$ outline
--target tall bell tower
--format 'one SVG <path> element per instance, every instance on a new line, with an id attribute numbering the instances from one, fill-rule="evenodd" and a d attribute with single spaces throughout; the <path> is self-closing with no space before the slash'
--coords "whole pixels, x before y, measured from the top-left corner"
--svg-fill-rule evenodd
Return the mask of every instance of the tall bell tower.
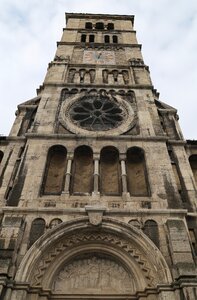
<path id="1" fill-rule="evenodd" d="M 103 299 L 156 300 L 197 300 L 197 272 L 196 268 L 197 252 L 197 141 L 184 141 L 178 122 L 177 110 L 169 105 L 159 100 L 159 94 L 155 89 L 151 81 L 149 68 L 144 62 L 134 28 L 134 16 L 128 15 L 86 14 L 66 13 L 66 22 L 61 41 L 57 43 L 57 50 L 54 58 L 49 64 L 45 79 L 37 91 L 37 97 L 18 105 L 15 122 L 8 137 L 0 137 L 0 219 L 1 223 L 0 240 L 0 299 L 11 300 Z"/>

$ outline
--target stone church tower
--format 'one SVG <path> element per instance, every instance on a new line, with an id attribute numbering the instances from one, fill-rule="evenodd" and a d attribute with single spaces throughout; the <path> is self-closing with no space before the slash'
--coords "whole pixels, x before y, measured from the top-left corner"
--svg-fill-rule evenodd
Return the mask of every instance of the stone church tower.
<path id="1" fill-rule="evenodd" d="M 38 89 L 36 97 L 19 105 L 13 127 L 9 136 L 0 138 L 0 219 L 1 223 L 0 240 L 0 299 L 13 300 L 102 299 L 133 300 L 197 300 L 197 294 L 197 224 L 197 141 L 184 141 L 178 122 L 178 118 L 176 109 L 160 101 L 159 96 L 151 81 L 148 66 L 144 63 L 133 25 L 135 17 L 122 15 L 78 14 L 67 13 L 66 18 L 66 26 L 53 61 L 49 65 L 43 85 Z"/>

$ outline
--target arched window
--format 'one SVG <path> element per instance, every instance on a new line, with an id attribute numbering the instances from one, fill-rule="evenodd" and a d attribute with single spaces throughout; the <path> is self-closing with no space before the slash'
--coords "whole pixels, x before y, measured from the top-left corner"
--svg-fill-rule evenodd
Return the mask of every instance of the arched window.
<path id="1" fill-rule="evenodd" d="M 4 155 L 4 154 L 1 150 L 0 153 L 0 165 L 2 160 Z"/>
<path id="2" fill-rule="evenodd" d="M 97 22 L 95 28 L 99 30 L 103 30 L 104 28 L 104 24 L 102 22 L 98 22 L 98 24 Z"/>
<path id="3" fill-rule="evenodd" d="M 49 225 L 50 230 L 51 229 L 55 227 L 61 223 L 62 223 L 62 220 L 58 218 L 56 218 L 52 220 L 51 221 Z"/>
<path id="4" fill-rule="evenodd" d="M 118 43 L 118 37 L 115 35 L 113 35 L 113 43 Z"/>
<path id="5" fill-rule="evenodd" d="M 86 41 L 86 34 L 82 34 L 81 37 L 81 42 L 85 43 Z"/>
<path id="6" fill-rule="evenodd" d="M 86 146 L 79 146 L 75 151 L 74 156 L 74 160 L 72 170 L 72 178 L 71 185 L 72 193 L 75 194 L 90 194 L 93 190 L 93 155 L 92 150 L 90 147 Z"/>
<path id="7" fill-rule="evenodd" d="M 104 38 L 104 42 L 106 43 L 110 43 L 110 39 L 109 35 L 105 35 Z"/>
<path id="8" fill-rule="evenodd" d="M 92 23 L 90 22 L 86 22 L 85 24 L 85 28 L 88 29 L 92 29 Z"/>
<path id="9" fill-rule="evenodd" d="M 38 218 L 34 220 L 33 221 L 31 225 L 30 233 L 29 238 L 29 243 L 28 248 L 29 248 L 44 234 L 45 230 L 45 220 L 41 218 Z"/>
<path id="10" fill-rule="evenodd" d="M 143 230 L 144 233 L 153 241 L 155 245 L 159 248 L 159 235 L 157 222 L 156 222 L 153 220 L 147 220 L 144 225 Z"/>
<path id="11" fill-rule="evenodd" d="M 67 152 L 65 147 L 59 145 L 55 145 L 50 148 L 48 154 L 44 180 L 43 191 L 44 194 L 60 194 L 63 188 L 64 178 L 66 166 L 66 158 Z"/>
<path id="12" fill-rule="evenodd" d="M 195 179 L 196 185 L 197 183 L 197 155 L 191 155 L 189 158 L 190 165 L 193 172 L 193 174 Z"/>
<path id="13" fill-rule="evenodd" d="M 114 147 L 112 147 L 108 146 L 108 147 L 103 148 L 101 152 L 100 163 L 100 175 L 101 173 L 100 184 L 101 194 L 104 195 L 120 195 L 121 193 L 120 169 L 119 158 L 119 154 L 118 150 Z"/>
<path id="14" fill-rule="evenodd" d="M 94 39 L 96 37 L 93 35 L 89 35 L 89 41 L 90 43 L 94 43 Z"/>
<path id="15" fill-rule="evenodd" d="M 127 180 L 128 190 L 132 196 L 148 196 L 148 190 L 146 174 L 146 168 L 145 163 L 144 154 L 143 150 L 137 147 L 133 147 L 129 149 L 128 148 L 127 155 L 126 165 L 127 171 Z"/>
<path id="16" fill-rule="evenodd" d="M 108 23 L 107 28 L 109 30 L 114 30 L 114 24 L 112 23 Z"/>

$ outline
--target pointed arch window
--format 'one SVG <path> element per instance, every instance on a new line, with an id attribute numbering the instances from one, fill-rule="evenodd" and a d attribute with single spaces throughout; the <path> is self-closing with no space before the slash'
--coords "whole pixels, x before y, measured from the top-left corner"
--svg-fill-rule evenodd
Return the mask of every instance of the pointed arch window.
<path id="1" fill-rule="evenodd" d="M 64 178 L 65 174 L 66 166 L 66 160 L 67 152 L 66 148 L 60 145 L 55 145 L 50 148 L 48 152 L 47 162 L 46 166 L 44 182 L 43 187 L 43 194 L 60 194 L 63 189 Z"/>
<path id="2" fill-rule="evenodd" d="M 75 151 L 74 156 L 74 160 L 72 170 L 72 175 L 71 186 L 72 194 L 90 194 L 93 190 L 93 153 L 91 148 L 87 146 L 79 146 Z"/>
<path id="3" fill-rule="evenodd" d="M 108 146 L 109 147 L 104 147 L 101 152 L 100 163 L 100 171 L 101 177 L 100 184 L 101 194 L 104 195 L 115 195 L 117 196 L 121 194 L 121 188 L 120 171 L 119 154 L 118 150 L 114 147 Z"/>
<path id="4" fill-rule="evenodd" d="M 126 165 L 127 171 L 127 184 L 130 195 L 135 196 L 149 196 L 149 193 L 147 181 L 146 167 L 145 164 L 144 153 L 142 149 L 137 147 L 133 147 L 129 149 L 128 148 L 127 155 Z"/>

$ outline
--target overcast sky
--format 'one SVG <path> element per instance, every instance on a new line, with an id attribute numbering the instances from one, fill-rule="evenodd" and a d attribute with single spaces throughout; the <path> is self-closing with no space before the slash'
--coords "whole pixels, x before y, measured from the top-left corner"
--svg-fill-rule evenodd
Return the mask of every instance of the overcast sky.
<path id="1" fill-rule="evenodd" d="M 142 52 L 145 63 L 149 66 L 154 87 L 160 92 L 160 100 L 178 109 L 179 118 L 185 139 L 197 139 L 197 54 L 197 0 L 81 0 L 0 0 L 0 85 L 1 96 L 0 123 L 0 134 L 8 135 L 15 117 L 17 105 L 36 96 L 36 89 L 43 83 L 49 61 L 53 60 L 56 48 L 56 41 L 60 40 L 62 33 L 62 29 L 65 25 L 65 12 L 126 14 L 135 15 L 135 29 L 137 33 L 138 42 L 142 44 Z"/>

